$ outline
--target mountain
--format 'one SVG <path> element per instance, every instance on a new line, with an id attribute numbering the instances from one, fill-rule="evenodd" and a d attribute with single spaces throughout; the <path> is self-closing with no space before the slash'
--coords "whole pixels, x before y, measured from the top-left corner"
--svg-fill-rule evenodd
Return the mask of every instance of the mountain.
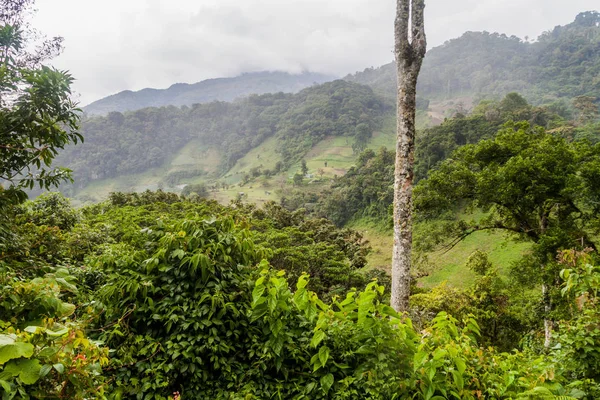
<path id="1" fill-rule="evenodd" d="M 215 185 L 244 185 L 257 179 L 264 181 L 255 200 L 278 198 L 266 194 L 275 181 L 290 181 L 303 158 L 314 175 L 325 178 L 343 175 L 357 161 L 357 154 L 366 147 L 393 146 L 395 118 L 393 99 L 395 92 L 395 69 L 393 63 L 379 68 L 366 70 L 341 80 L 311 86 L 318 76 L 307 74 L 296 76 L 283 73 L 259 73 L 202 82 L 194 85 L 176 85 L 164 91 L 129 93 L 139 105 L 136 95 L 148 101 L 173 103 L 169 106 L 145 108 L 126 112 L 113 111 L 104 116 L 85 115 L 81 124 L 86 143 L 66 149 L 55 162 L 75 170 L 76 183 L 68 194 L 98 199 L 112 190 L 126 191 L 163 188 L 178 191 L 184 184 L 206 182 Z M 545 108 L 535 107 L 529 116 L 517 116 L 540 125 L 546 109 L 567 119 L 578 113 L 570 102 L 575 96 L 586 95 L 597 98 L 600 92 L 600 13 L 589 12 L 578 15 L 574 22 L 545 33 L 533 43 L 499 34 L 469 32 L 428 52 L 419 82 L 418 127 L 438 125 L 447 117 L 467 112 L 462 101 L 468 106 L 478 99 L 499 99 L 509 92 L 519 91 L 532 105 L 547 104 Z M 455 146 L 476 140 L 484 133 L 495 132 L 494 118 L 512 108 L 508 101 L 493 102 L 475 109 L 480 115 L 464 138 L 451 126 L 444 135 L 430 135 L 418 145 L 429 152 L 417 169 L 421 175 L 441 158 L 447 156 Z M 230 102 L 212 101 L 204 103 L 197 96 L 193 107 L 177 107 L 194 93 L 228 99 L 252 88 L 276 86 L 282 83 L 309 86 L 294 94 L 275 89 L 276 94 L 246 95 Z M 239 188 L 229 190 L 227 200 L 237 196 Z M 519 103 L 528 103 L 516 95 L 508 97 Z M 244 187 L 244 194 L 257 190 Z M 89 106 L 99 107 L 100 101 Z"/>
<path id="2" fill-rule="evenodd" d="M 85 112 L 91 115 L 102 115 L 112 111 L 131 111 L 149 107 L 157 107 L 173 105 L 177 106 L 190 105 L 215 101 L 229 101 L 252 94 L 277 93 L 277 92 L 294 93 L 312 85 L 332 81 L 335 77 L 327 75 L 307 72 L 295 75 L 283 72 L 259 72 L 255 73 L 248 73 L 232 78 L 222 78 L 205 80 L 194 84 L 177 83 L 166 89 L 145 89 L 135 92 L 127 90 L 96 101 L 83 108 Z"/>
<path id="3" fill-rule="evenodd" d="M 263 172 L 282 173 L 326 137 L 344 137 L 346 142 L 353 141 L 358 130 L 367 134 L 381 126 L 383 117 L 393 114 L 393 106 L 367 86 L 339 80 L 307 88 L 295 94 L 283 93 L 253 95 L 231 102 L 213 102 L 180 108 L 174 107 L 147 108 L 124 113 L 111 112 L 106 116 L 85 117 L 80 131 L 85 138 L 85 142 L 65 149 L 57 158 L 56 163 L 74 170 L 76 188 L 80 189 L 97 181 L 146 173 L 155 168 L 151 182 L 160 181 L 166 187 L 174 188 L 181 183 L 187 183 L 193 178 L 217 179 L 230 171 L 242 157 L 268 140 L 273 144 L 273 153 L 280 163 L 270 162 L 265 154 L 256 154 Z M 131 186 L 135 186 L 141 181 L 138 175 Z"/>
<path id="4" fill-rule="evenodd" d="M 556 27 L 552 30 L 544 33 L 534 42 L 525 41 L 515 36 L 484 32 L 468 32 L 459 38 L 448 41 L 443 45 L 432 49 L 427 53 L 419 79 L 418 92 L 420 97 L 435 100 L 449 99 L 466 96 L 482 98 L 487 96 L 500 97 L 510 92 L 519 92 L 535 104 L 549 103 L 559 98 L 571 98 L 582 95 L 598 97 L 600 90 L 600 12 L 590 11 L 579 14 L 571 24 Z M 396 96 L 396 71 L 394 63 L 390 63 L 379 68 L 371 68 L 344 78 L 350 81 L 371 86 L 378 92 L 390 96 Z"/>

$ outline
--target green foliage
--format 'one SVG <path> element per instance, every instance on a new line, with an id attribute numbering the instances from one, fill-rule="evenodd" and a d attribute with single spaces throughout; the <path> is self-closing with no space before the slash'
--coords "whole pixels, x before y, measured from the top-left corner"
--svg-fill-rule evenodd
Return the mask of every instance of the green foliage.
<path id="1" fill-rule="evenodd" d="M 597 98 L 589 96 L 577 96 L 573 101 L 573 105 L 576 110 L 578 115 L 577 118 L 578 122 L 583 124 L 597 120 L 600 114 L 600 111 L 597 104 L 594 104 Z"/>
<path id="2" fill-rule="evenodd" d="M 366 264 L 366 257 L 370 249 L 360 233 L 350 229 L 339 229 L 328 220 L 307 218 L 303 210 L 291 212 L 273 203 L 266 203 L 262 210 L 250 208 L 252 215 L 252 228 L 257 232 L 253 240 L 272 251 L 269 261 L 273 268 L 286 271 L 288 281 L 295 284 L 302 274 L 309 274 L 311 278 L 308 288 L 317 293 L 323 300 L 329 300 L 335 295 L 342 295 L 352 288 L 364 288 L 373 275 L 365 274 L 360 271 Z M 378 279 L 381 285 L 389 285 L 389 278 L 385 274 Z"/>
<path id="3" fill-rule="evenodd" d="M 475 340 L 480 328 L 470 319 L 463 329 L 457 328 L 457 321 L 443 313 L 437 317 L 424 336 L 418 335 L 408 319 L 403 319 L 383 302 L 384 288 L 372 282 L 361 292 L 351 291 L 328 306 L 307 288 L 308 276 L 300 275 L 295 292 L 291 292 L 283 272 L 273 272 L 250 240 L 249 232 L 235 227 L 231 218 L 189 220 L 157 230 L 146 230 L 146 236 L 159 245 L 150 252 L 137 251 L 123 246 L 114 247 L 92 261 L 93 266 L 109 275 L 99 297 L 103 304 L 102 324 L 112 327 L 101 335 L 117 352 L 113 359 L 114 391 L 124 397 L 135 395 L 160 399 L 175 391 L 189 397 L 232 398 L 262 398 L 266 397 L 332 399 L 355 398 L 431 398 L 436 395 L 451 398 L 477 398 L 479 392 L 485 397 L 508 398 L 553 379 L 554 369 L 546 360 L 533 360 L 522 354 L 510 355 L 480 350 Z"/>
<path id="4" fill-rule="evenodd" d="M 59 269 L 54 272 L 46 274 L 43 278 L 24 280 L 18 278 L 13 274 L 4 274 L 1 280 L 0 301 L 0 391 L 4 398 L 28 399 L 26 398 L 84 399 L 90 396 L 102 397 L 104 380 L 101 367 L 108 363 L 108 349 L 101 347 L 99 343 L 90 340 L 86 335 L 84 322 L 73 319 L 76 305 L 65 302 L 65 298 L 75 296 L 78 292 L 75 279 L 66 269 Z"/>
<path id="5" fill-rule="evenodd" d="M 544 357 L 532 351 L 501 353 L 487 345 L 494 344 L 510 349 L 515 340 L 509 333 L 520 332 L 506 298 L 512 292 L 498 278 L 480 253 L 470 261 L 481 274 L 474 286 L 463 292 L 434 291 L 414 297 L 416 328 L 409 317 L 396 314 L 387 304 L 384 287 L 353 272 L 364 265 L 365 247 L 361 237 L 354 231 L 337 229 L 330 221 L 309 219 L 302 211 L 291 212 L 271 202 L 262 209 L 237 203 L 228 208 L 208 201 L 185 201 L 164 192 L 148 192 L 140 194 L 113 193 L 109 202 L 82 208 L 80 221 L 66 231 L 56 227 L 46 233 L 60 240 L 54 263 L 85 259 L 85 267 L 39 268 L 38 277 L 29 279 L 10 272 L 3 275 L 0 293 L 0 387 L 18 398 L 131 398 L 166 399 L 176 391 L 186 398 L 244 399 L 281 398 L 341 399 L 540 398 L 595 396 L 595 344 L 589 344 L 595 333 L 589 329 L 594 319 L 568 320 L 583 339 L 567 337 L 556 340 L 563 345 Z M 594 284 L 598 279 L 577 278 L 572 272 L 571 287 Z M 590 345 L 589 355 L 574 357 L 571 352 L 581 350 Z M 29 258 L 41 264 L 45 255 L 32 253 Z M 64 207 L 61 202 L 51 202 L 47 209 Z M 26 229 L 45 228 L 29 222 Z M 4 266 L 18 265 L 9 257 Z M 463 322 L 444 312 L 453 311 Z M 110 354 L 97 340 L 114 350 Z"/>
<path id="6" fill-rule="evenodd" d="M 544 107 L 533 107 L 527 103 L 523 97 L 516 93 L 508 93 L 504 99 L 499 102 L 489 101 L 481 101 L 469 116 L 459 117 L 445 120 L 440 126 L 430 128 L 419 134 L 416 139 L 415 176 L 417 181 L 426 177 L 429 171 L 451 155 L 458 148 L 468 144 L 476 144 L 482 140 L 493 138 L 506 121 L 529 121 L 532 126 L 538 126 L 547 127 L 564 124 L 556 114 Z"/>
<path id="7" fill-rule="evenodd" d="M 205 183 L 201 183 L 199 184 L 194 184 L 186 185 L 181 194 L 183 196 L 189 196 L 194 195 L 201 198 L 205 198 L 208 197 L 209 192 L 208 188 Z"/>
<path id="8" fill-rule="evenodd" d="M 466 266 L 473 271 L 479 275 L 485 275 L 489 272 L 492 267 L 492 265 L 489 260 L 488 255 L 484 252 L 478 250 L 470 255 L 467 261 Z"/>
<path id="9" fill-rule="evenodd" d="M 216 220 L 189 220 L 158 230 L 146 230 L 147 239 L 157 242 L 158 247 L 146 252 L 137 251 L 122 245 L 115 246 L 90 262 L 107 274 L 105 283 L 98 297 L 107 307 L 104 314 L 106 322 L 113 327 L 102 336 L 108 345 L 118 349 L 115 359 L 115 391 L 124 394 L 144 394 L 148 398 L 167 398 L 162 393 L 171 393 L 180 386 L 193 393 L 210 393 L 212 387 L 229 375 L 234 382 L 243 373 L 239 364 L 247 355 L 239 353 L 248 339 L 246 316 L 248 312 L 244 299 L 249 291 L 250 267 L 266 255 L 254 247 L 247 232 L 235 230 L 232 218 Z"/>
<path id="10" fill-rule="evenodd" d="M 25 212 L 27 221 L 39 226 L 44 225 L 50 227 L 57 227 L 64 231 L 68 231 L 79 221 L 80 217 L 78 212 L 72 208 L 69 200 L 59 193 L 55 192 L 46 192 L 39 196 L 33 201 L 28 203 L 23 207 L 27 208 Z"/>
<path id="11" fill-rule="evenodd" d="M 302 159 L 301 162 L 301 171 L 303 176 L 306 176 L 308 173 L 308 169 L 307 164 L 305 159 Z"/>
<path id="12" fill-rule="evenodd" d="M 65 258 L 82 260 L 86 254 L 96 254 L 105 250 L 102 244 L 122 242 L 139 250 L 147 250 L 149 243 L 142 230 L 155 229 L 157 224 L 171 224 L 186 218 L 221 216 L 231 216 L 248 224 L 255 242 L 270 252 L 268 259 L 275 268 L 286 270 L 293 285 L 302 273 L 310 273 L 313 277 L 310 288 L 326 300 L 337 294 L 343 293 L 353 287 L 363 288 L 372 276 L 359 271 L 366 265 L 366 256 L 370 249 L 359 233 L 349 229 L 339 229 L 328 220 L 311 218 L 302 211 L 291 212 L 273 203 L 267 203 L 262 209 L 238 203 L 228 207 L 212 202 L 194 198 L 182 199 L 176 195 L 158 191 L 135 194 L 112 193 L 110 203 L 86 207 L 81 210 L 83 216 L 81 222 L 70 231 L 62 234 L 58 254 Z M 388 284 L 387 280 L 382 277 L 381 284 Z"/>
<path id="13" fill-rule="evenodd" d="M 560 326 L 556 338 L 558 343 L 553 349 L 553 354 L 558 362 L 569 372 L 574 380 L 582 380 L 596 396 L 600 393 L 600 376 L 598 372 L 600 367 L 600 330 L 597 323 L 600 316 L 600 308 L 598 302 L 598 293 L 600 289 L 600 270 L 591 263 L 592 259 L 585 252 L 565 251 L 560 256 L 562 266 L 566 268 L 560 272 L 564 282 L 562 292 L 570 301 L 572 309 L 572 319 L 560 322 Z"/>
<path id="14" fill-rule="evenodd" d="M 71 96 L 70 88 L 73 78 L 67 73 L 42 65 L 42 54 L 31 55 L 26 52 L 28 38 L 20 16 L 29 4 L 18 2 L 10 13 L 3 14 L 0 23 L 0 46 L 3 50 L 0 54 L 0 131 L 0 178 L 4 183 L 0 188 L 0 207 L 4 208 L 8 204 L 19 204 L 27 198 L 25 189 L 39 188 L 48 189 L 70 178 L 70 171 L 63 168 L 51 168 L 52 162 L 57 155 L 59 150 L 71 143 L 77 143 L 83 139 L 77 130 L 79 117 Z"/>
<path id="15" fill-rule="evenodd" d="M 351 168 L 346 175 L 334 181 L 330 191 L 324 192 L 321 198 L 321 212 L 337 224 L 341 226 L 353 218 L 367 216 L 385 219 L 389 216 L 389 208 L 393 200 L 393 180 L 395 152 L 382 148 L 376 153 L 371 150 L 367 150 L 359 156 L 356 166 Z"/>
<path id="16" fill-rule="evenodd" d="M 445 161 L 415 188 L 415 204 L 421 218 L 430 218 L 455 208 L 457 203 L 461 201 L 490 213 L 481 221 L 457 221 L 457 227 L 463 236 L 482 229 L 502 229 L 536 243 L 541 264 L 553 259 L 557 249 L 574 247 L 582 241 L 590 243 L 591 239 L 585 231 L 594 212 L 595 194 L 599 188 L 595 179 L 598 150 L 584 143 L 570 143 L 562 138 L 551 135 L 540 128 L 533 128 L 523 123 L 516 124 L 510 123 L 493 140 L 484 140 L 475 145 L 467 145 L 456 151 L 450 159 Z"/>
<path id="17" fill-rule="evenodd" d="M 467 145 L 454 152 L 451 158 L 443 162 L 415 187 L 415 205 L 420 219 L 435 220 L 443 215 L 456 217 L 443 228 L 450 247 L 474 232 L 484 230 L 498 230 L 506 232 L 518 240 L 528 241 L 533 244 L 530 253 L 511 268 L 511 282 L 532 288 L 544 284 L 547 290 L 542 300 L 546 310 L 538 315 L 546 319 L 559 319 L 563 311 L 557 286 L 560 268 L 554 260 L 558 250 L 594 246 L 594 236 L 590 234 L 596 227 L 596 194 L 600 187 L 596 178 L 598 161 L 598 148 L 585 143 L 571 142 L 548 133 L 541 128 L 532 128 L 526 123 L 507 123 L 494 139 L 484 140 L 475 145 Z M 469 221 L 458 217 L 458 206 L 481 210 L 486 213 L 482 219 Z"/>
<path id="18" fill-rule="evenodd" d="M 303 175 L 299 173 L 296 173 L 293 177 L 293 182 L 294 186 L 302 186 L 304 179 Z"/>
<path id="19" fill-rule="evenodd" d="M 366 125 L 368 129 L 372 130 L 380 126 L 382 122 L 382 117 L 389 113 L 393 110 L 390 103 L 375 95 L 369 87 L 342 81 L 336 81 L 304 90 L 296 96 L 296 106 L 283 116 L 277 135 L 280 143 L 278 150 L 281 154 L 284 162 L 291 163 L 298 160 L 314 145 L 329 135 L 342 136 L 356 136 L 358 126 Z"/>
<path id="20" fill-rule="evenodd" d="M 485 253 L 477 252 L 470 258 L 465 267 L 475 267 L 480 273 L 472 285 L 464 289 L 451 288 L 444 283 L 429 290 L 414 294 L 411 298 L 412 311 L 411 315 L 416 324 L 427 326 L 438 313 L 445 312 L 460 320 L 470 317 L 477 319 L 480 334 L 479 343 L 486 346 L 491 346 L 502 351 L 509 351 L 521 347 L 523 339 L 527 334 L 538 329 L 538 324 L 540 317 L 536 312 L 539 299 L 529 293 L 524 294 L 522 286 L 512 287 L 504 282 L 495 269 L 491 269 Z"/>
<path id="21" fill-rule="evenodd" d="M 183 170 L 170 172 L 160 181 L 169 187 L 176 187 L 183 179 L 196 178 L 205 174 L 206 171 L 199 169 L 193 169 L 189 170 Z"/>
<path id="22" fill-rule="evenodd" d="M 319 216 L 325 216 L 341 226 L 354 218 L 369 217 L 388 222 L 391 216 L 390 210 L 393 199 L 393 191 L 395 152 L 381 147 L 377 152 L 368 149 L 360 155 L 354 167 L 350 168 L 344 176 L 333 181 L 329 188 L 314 196 L 301 193 L 286 197 L 286 206 L 292 208 L 302 207 L 309 203 L 316 203 L 313 213 Z M 426 129 L 416 135 L 415 178 L 418 181 L 426 177 L 430 170 L 449 157 L 457 149 L 468 144 L 476 144 L 485 139 L 492 139 L 506 121 L 526 119 L 534 125 L 545 126 L 563 124 L 559 117 L 544 108 L 532 107 L 518 94 L 512 93 L 500 102 L 482 101 L 471 115 L 458 117 L 447 120 L 439 126 Z M 357 128 L 367 141 L 371 134 L 366 124 L 360 124 Z M 355 136 L 356 141 L 360 136 Z"/>

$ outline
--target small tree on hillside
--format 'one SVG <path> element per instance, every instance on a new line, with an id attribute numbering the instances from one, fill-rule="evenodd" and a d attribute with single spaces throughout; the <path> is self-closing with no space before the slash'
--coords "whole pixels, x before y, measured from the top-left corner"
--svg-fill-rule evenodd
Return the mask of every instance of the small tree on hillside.
<path id="1" fill-rule="evenodd" d="M 412 195 L 414 168 L 415 121 L 416 107 L 416 90 L 417 80 L 426 51 L 426 39 L 424 25 L 424 14 L 425 0 L 406 0 L 397 0 L 397 11 L 395 23 L 395 55 L 397 67 L 398 90 L 397 97 L 397 133 L 394 196 L 394 244 L 392 262 L 392 283 L 391 306 L 398 311 L 404 311 L 408 310 L 410 291 L 410 274 L 412 243 Z"/>
<path id="2" fill-rule="evenodd" d="M 307 165 L 306 160 L 303 159 L 301 162 L 301 170 L 302 176 L 306 176 L 308 173 L 308 169 Z"/>
<path id="3" fill-rule="evenodd" d="M 296 173 L 293 177 L 293 182 L 294 186 L 300 186 L 303 184 L 303 180 L 304 176 L 299 173 Z"/>

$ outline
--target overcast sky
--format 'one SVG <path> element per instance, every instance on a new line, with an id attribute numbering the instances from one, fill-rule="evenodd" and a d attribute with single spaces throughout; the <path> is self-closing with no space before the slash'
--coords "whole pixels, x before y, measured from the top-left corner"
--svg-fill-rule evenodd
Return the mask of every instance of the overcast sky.
<path id="1" fill-rule="evenodd" d="M 210 78 L 232 76 L 245 72 L 272 70 L 295 72 L 307 70 L 341 76 L 372 66 L 380 66 L 392 60 L 394 0 L 90 0 L 36 0 L 37 12 L 33 25 L 48 35 L 64 36 L 66 51 L 53 62 L 56 67 L 70 70 L 77 80 L 75 87 L 82 105 L 122 90 L 138 90 L 146 87 L 165 88 L 176 82 L 191 83 Z M 533 38 L 555 26 L 570 23 L 579 12 L 600 9 L 599 0 L 426 0 L 426 26 L 429 47 L 436 46 L 467 31 L 488 31 Z"/>

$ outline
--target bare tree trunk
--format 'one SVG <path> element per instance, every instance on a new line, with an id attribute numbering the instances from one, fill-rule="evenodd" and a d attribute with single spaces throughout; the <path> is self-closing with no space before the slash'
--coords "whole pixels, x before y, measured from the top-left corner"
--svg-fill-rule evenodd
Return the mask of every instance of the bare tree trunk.
<path id="1" fill-rule="evenodd" d="M 551 340 L 553 325 L 553 321 L 549 319 L 549 315 L 552 310 L 551 300 L 548 286 L 547 286 L 546 282 L 542 282 L 542 290 L 544 309 L 544 346 L 547 350 L 551 344 Z M 549 212 L 547 213 L 542 213 L 540 217 L 540 235 L 545 235 L 548 228 L 548 219 L 547 215 Z M 547 267 L 545 265 L 541 269 L 546 269 Z M 542 275 L 545 276 L 546 272 Z"/>
<path id="2" fill-rule="evenodd" d="M 426 51 L 426 39 L 424 27 L 424 0 L 397 0 L 397 11 L 395 23 L 395 55 L 397 66 L 398 85 L 397 106 L 397 136 L 394 193 L 394 243 L 392 263 L 392 282 L 391 305 L 396 311 L 407 311 L 409 306 L 412 239 L 412 197 L 414 160 L 416 89 L 417 80 Z"/>
<path id="3" fill-rule="evenodd" d="M 546 349 L 550 347 L 551 343 L 552 330 L 553 326 L 553 322 L 548 318 L 548 314 L 550 313 L 551 309 L 550 298 L 547 285 L 544 283 L 542 286 L 543 299 L 545 316 L 544 321 L 544 346 Z"/>

